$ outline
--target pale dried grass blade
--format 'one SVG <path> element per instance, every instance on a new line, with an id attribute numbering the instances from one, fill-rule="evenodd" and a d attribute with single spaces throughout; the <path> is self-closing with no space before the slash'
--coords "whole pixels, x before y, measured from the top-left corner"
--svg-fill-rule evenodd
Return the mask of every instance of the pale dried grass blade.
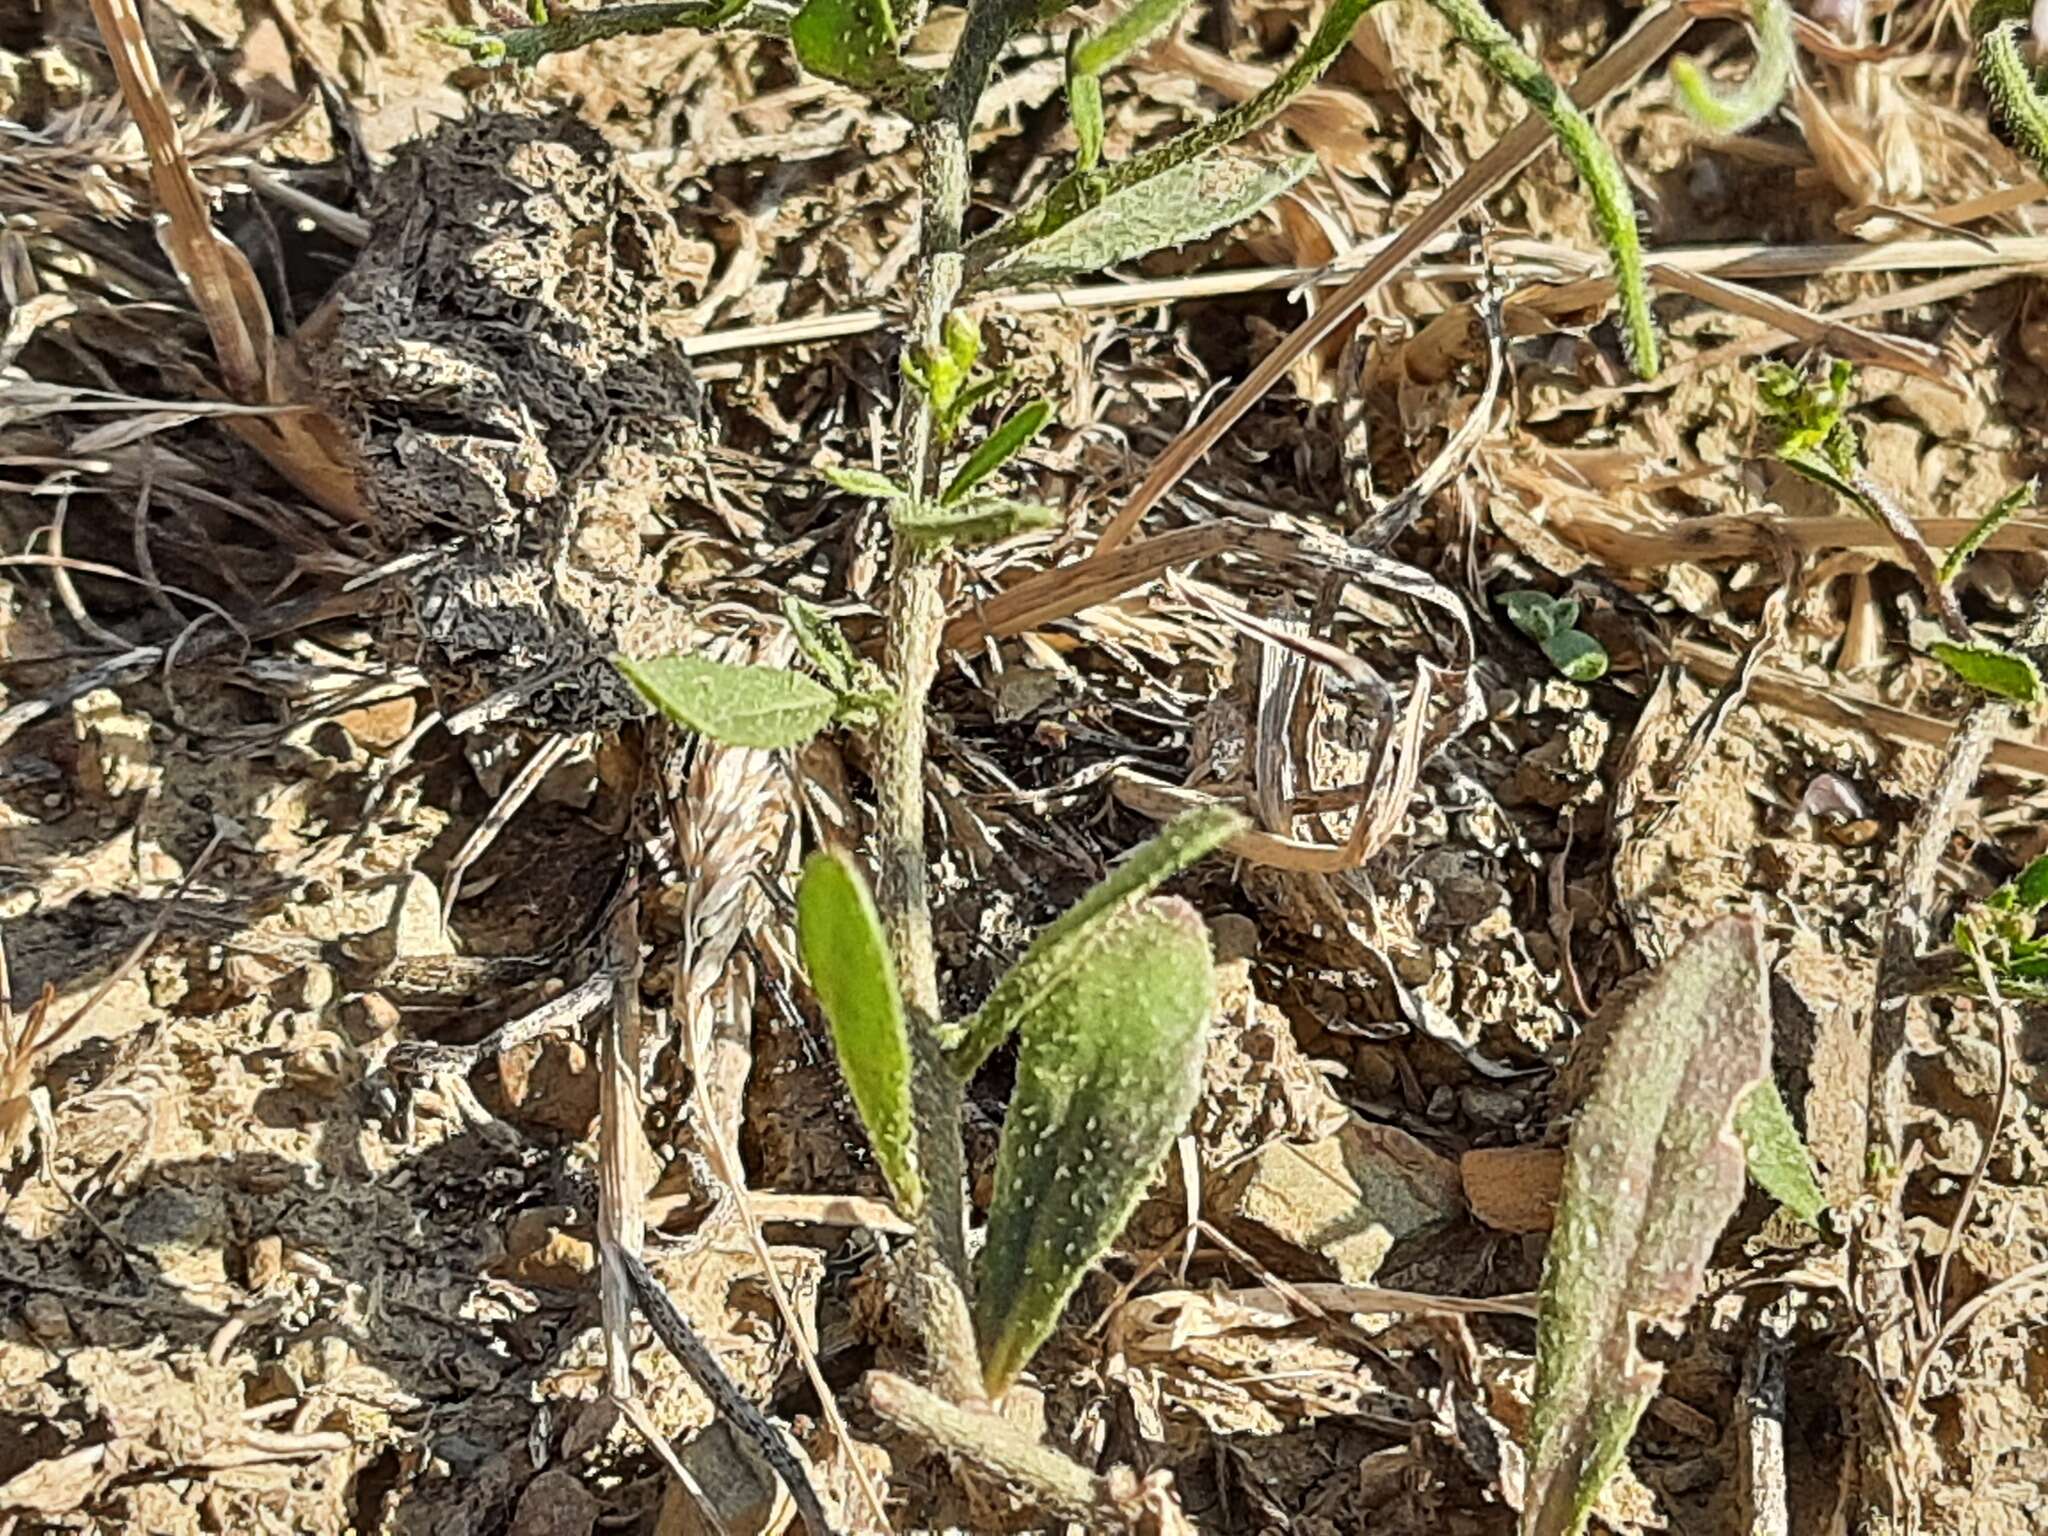
<path id="1" fill-rule="evenodd" d="M 229 417 L 224 424 L 270 462 L 290 482 L 328 512 L 357 522 L 368 519 L 341 427 L 309 404 L 288 351 L 280 353 L 267 303 L 248 258 L 214 229 L 205 192 L 194 172 L 145 33 L 136 0 L 91 0 L 95 21 L 116 70 L 121 93 L 149 152 L 151 186 L 159 209 L 159 240 L 207 329 L 226 392 L 237 402 L 298 407 L 275 417 Z"/>
<path id="2" fill-rule="evenodd" d="M 1929 343 L 1872 332 L 1818 316 L 1786 300 L 1711 276 L 1657 263 L 1648 269 L 1648 279 L 1719 309 L 1770 324 L 1796 340 L 1824 348 L 1848 361 L 1896 370 L 1925 378 L 1960 395 L 1967 393 L 1940 350 Z"/>

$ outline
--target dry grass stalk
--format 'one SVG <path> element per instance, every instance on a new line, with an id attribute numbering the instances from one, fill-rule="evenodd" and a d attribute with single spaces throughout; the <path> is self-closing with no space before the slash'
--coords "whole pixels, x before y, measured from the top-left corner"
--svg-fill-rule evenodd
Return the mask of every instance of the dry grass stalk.
<path id="1" fill-rule="evenodd" d="M 262 289 L 245 255 L 214 230 L 205 192 L 195 174 L 145 34 L 136 0 L 91 0 L 95 21 L 115 68 L 122 95 L 149 151 L 152 187 L 162 219 L 159 234 L 166 253 L 208 330 L 225 392 L 238 403 L 279 407 L 276 416 L 227 417 L 224 423 L 324 510 L 354 522 L 368 519 L 340 427 L 308 403 L 307 393 L 299 384 L 289 347 L 281 351 Z"/>
<path id="2" fill-rule="evenodd" d="M 826 1422 L 841 1446 L 878 1530 L 890 1529 L 883 1500 L 858 1452 L 764 1238 L 749 1195 L 737 1142 L 749 1070 L 755 985 L 753 967 L 735 962 L 740 943 L 775 917 L 762 891 L 763 881 L 776 875 L 793 813 L 790 783 L 776 753 L 720 745 L 704 738 L 695 744 L 686 788 L 668 802 L 679 878 L 686 892 L 683 942 L 671 980 L 672 1008 L 682 1056 L 692 1073 L 699 1150 L 722 1187 L 720 1193 L 754 1253 L 797 1357 L 816 1391 Z M 794 646 L 786 633 L 747 659 L 768 666 L 788 665 Z"/>

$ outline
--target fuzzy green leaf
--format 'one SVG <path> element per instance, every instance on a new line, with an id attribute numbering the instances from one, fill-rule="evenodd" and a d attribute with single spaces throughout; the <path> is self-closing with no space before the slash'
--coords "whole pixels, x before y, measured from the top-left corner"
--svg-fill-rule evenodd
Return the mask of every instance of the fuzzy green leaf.
<path id="1" fill-rule="evenodd" d="M 807 0 L 790 23 L 790 43 L 801 65 L 823 78 L 858 85 L 874 85 L 896 61 L 898 37 L 894 18 L 885 0 Z"/>
<path id="2" fill-rule="evenodd" d="M 1138 0 L 1091 35 L 1078 36 L 1070 57 L 1070 72 L 1086 76 L 1099 76 L 1166 30 L 1189 4 L 1189 0 Z"/>
<path id="3" fill-rule="evenodd" d="M 1808 1226 L 1817 1226 L 1827 1203 L 1806 1147 L 1774 1082 L 1766 1081 L 1757 1085 L 1744 1099 L 1736 1119 L 1736 1130 L 1742 1141 L 1751 1180 Z"/>
<path id="4" fill-rule="evenodd" d="M 916 1152 L 916 1132 L 912 1104 L 912 1056 L 907 1021 L 886 939 L 867 883 L 849 856 L 833 850 L 808 859 L 797 893 L 797 934 L 806 969 L 829 1025 L 841 1068 L 879 1163 L 903 1213 L 914 1216 L 922 1207 L 924 1194 Z"/>
<path id="5" fill-rule="evenodd" d="M 1523 1530 L 1526 1536 L 1578 1536 L 1660 1381 L 1661 1368 L 1638 1353 L 1637 1322 L 1676 1326 L 1698 1297 L 1714 1243 L 1742 1198 L 1745 1154 L 1735 1128 L 1738 1106 L 1768 1077 L 1771 1021 L 1760 927 L 1754 918 L 1723 918 L 1691 937 L 1645 984 L 1617 996 L 1597 1081 L 1570 1135 L 1555 1226 L 1546 1258 L 1537 1332 L 1537 1366 Z"/>
<path id="6" fill-rule="evenodd" d="M 1978 77 L 1991 103 L 1993 115 L 2011 145 L 2032 164 L 2037 173 L 2048 177 L 2048 102 L 2026 57 L 2033 8 L 2032 0 L 1979 0 L 1970 15 L 1970 30 L 1977 40 Z"/>
<path id="7" fill-rule="evenodd" d="M 909 491 L 879 472 L 854 466 L 829 466 L 821 469 L 821 473 L 836 487 L 850 494 L 888 501 L 901 501 L 909 496 Z"/>
<path id="8" fill-rule="evenodd" d="M 944 490 L 940 504 L 946 508 L 955 505 L 976 485 L 1000 468 L 1031 442 L 1052 418 L 1053 409 L 1050 401 L 1040 398 L 1030 402 L 1010 416 L 975 449 Z"/>
<path id="9" fill-rule="evenodd" d="M 1074 75 L 1070 72 L 1067 88 L 1069 117 L 1076 137 L 1076 166 L 1083 171 L 1091 170 L 1099 164 L 1105 136 L 1105 119 L 1099 78 L 1093 75 Z"/>
<path id="10" fill-rule="evenodd" d="M 614 656 L 613 665 L 650 703 L 679 725 L 727 745 L 764 749 L 793 747 L 811 739 L 832 722 L 838 702 L 833 693 L 819 682 L 798 673 L 774 668 L 725 664 L 682 654 L 642 661 Z"/>
<path id="11" fill-rule="evenodd" d="M 957 1073 L 965 1079 L 1081 964 L 1101 938 L 1106 921 L 1228 841 L 1247 826 L 1244 817 L 1226 808 L 1217 807 L 1187 812 L 1170 823 L 1037 935 L 1022 958 L 997 984 L 976 1014 L 963 1027 L 949 1056 Z"/>
<path id="12" fill-rule="evenodd" d="M 900 534 L 922 545 L 974 546 L 993 542 L 1025 532 L 1058 526 L 1059 514 L 1056 509 L 1039 504 L 989 497 L 971 497 L 959 506 L 933 511 L 914 511 L 898 516 L 892 524 Z"/>
<path id="13" fill-rule="evenodd" d="M 1200 239 L 1243 220 L 1303 178 L 1315 166 L 1315 156 L 1303 153 L 1272 162 L 1220 149 L 1163 170 L 1159 174 L 1115 192 L 1042 237 L 1024 245 L 998 269 L 1003 282 L 1048 281 L 1099 270 L 1157 251 Z"/>
<path id="14" fill-rule="evenodd" d="M 1758 35 L 1758 58 L 1749 76 L 1740 87 L 1724 95 L 1714 92 L 1696 61 L 1685 57 L 1673 62 L 1670 73 L 1674 88 L 1692 117 L 1711 130 L 1723 134 L 1740 134 L 1756 124 L 1780 104 L 1788 88 L 1794 64 L 1793 16 L 1788 0 L 1751 0 L 1751 18 Z"/>
<path id="15" fill-rule="evenodd" d="M 1988 643 L 1965 645 L 1942 641 L 1930 645 L 1930 652 L 1964 682 L 1980 690 L 2022 705 L 2038 706 L 2048 697 L 2039 668 L 2029 657 Z"/>
<path id="16" fill-rule="evenodd" d="M 2003 497 L 1989 509 L 1946 556 L 1940 569 L 1940 580 L 1945 584 L 1952 583 L 1966 567 L 1968 563 L 1991 537 L 2024 507 L 2039 497 L 2038 481 L 2030 479 Z"/>
<path id="17" fill-rule="evenodd" d="M 1047 1337 L 1080 1280 L 1120 1233 L 1196 1102 L 1214 986 L 1207 934 L 1198 912 L 1176 898 L 1154 898 L 1112 916 L 1087 959 L 1066 972 L 1023 1020 L 1016 1089 L 1003 1127 L 986 1244 L 979 1258 L 975 1321 L 987 1390 L 994 1397 L 1009 1387 Z"/>
<path id="18" fill-rule="evenodd" d="M 1606 674 L 1610 661 L 1603 647 L 1594 637 L 1575 629 L 1566 629 L 1541 642 L 1541 648 L 1558 672 L 1570 680 L 1583 683 L 1595 681 Z"/>
<path id="19" fill-rule="evenodd" d="M 1570 600 L 1557 600 L 1538 590 L 1516 590 L 1501 594 L 1499 600 L 1515 627 L 1526 636 L 1540 644 L 1576 623 L 1578 605 Z M 1568 616 L 1563 612 L 1568 606 L 1570 610 Z"/>
<path id="20" fill-rule="evenodd" d="M 2030 862 L 2013 881 L 2002 887 L 1998 895 L 2005 898 L 2002 904 L 2005 909 L 2025 913 L 2034 913 L 2048 907 L 2048 853 Z"/>

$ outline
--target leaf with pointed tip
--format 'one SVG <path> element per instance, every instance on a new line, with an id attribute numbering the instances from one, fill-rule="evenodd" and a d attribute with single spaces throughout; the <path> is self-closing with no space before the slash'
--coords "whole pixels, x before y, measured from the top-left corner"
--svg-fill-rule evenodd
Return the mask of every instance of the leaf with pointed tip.
<path id="1" fill-rule="evenodd" d="M 794 747 L 814 737 L 831 723 L 838 703 L 833 692 L 807 676 L 775 668 L 726 664 L 682 654 L 642 661 L 616 656 L 612 664 L 644 698 L 677 724 L 727 745 L 763 749 Z"/>
<path id="2" fill-rule="evenodd" d="M 894 18 L 885 0 L 806 0 L 790 24 L 790 42 L 799 62 L 814 74 L 853 85 L 873 85 L 897 58 L 898 38 Z"/>
<path id="3" fill-rule="evenodd" d="M 1562 630 L 1569 629 L 1577 617 L 1574 603 L 1569 617 L 1562 617 L 1559 612 L 1567 605 L 1538 590 L 1516 590 L 1503 593 L 1499 600 L 1515 627 L 1540 645 Z"/>
<path id="4" fill-rule="evenodd" d="M 1076 137 L 1076 167 L 1082 170 L 1090 170 L 1099 164 L 1105 136 L 1105 118 L 1099 79 L 1093 75 L 1074 75 L 1070 72 L 1067 88 L 1069 117 Z"/>
<path id="5" fill-rule="evenodd" d="M 951 507 L 957 503 L 976 485 L 1000 468 L 1031 442 L 1052 418 L 1053 409 L 1050 401 L 1040 398 L 1031 401 L 1007 418 L 974 451 L 946 487 L 941 497 L 941 507 Z"/>
<path id="6" fill-rule="evenodd" d="M 2023 913 L 2033 913 L 2048 907 L 2048 853 L 2031 861 L 2014 880 L 2001 887 L 1991 902 L 2003 909 Z"/>
<path id="7" fill-rule="evenodd" d="M 1735 1126 L 1744 1146 L 1750 1179 L 1803 1223 L 1817 1227 L 1828 1202 L 1816 1178 L 1810 1155 L 1774 1082 L 1766 1080 L 1748 1093 L 1738 1113 Z"/>
<path id="8" fill-rule="evenodd" d="M 2036 499 L 2039 493 L 2038 480 L 2030 479 L 2004 496 L 1979 519 L 1944 559 L 1939 573 L 1942 584 L 1952 583 L 1986 542 L 2025 506 Z"/>
<path id="9" fill-rule="evenodd" d="M 1060 520 L 1057 510 L 1044 505 L 991 497 L 971 497 L 960 505 L 935 511 L 903 514 L 892 521 L 898 532 L 920 545 L 974 546 L 989 543 L 1021 533 L 1056 526 Z"/>
<path id="10" fill-rule="evenodd" d="M 850 856 L 836 850 L 818 853 L 807 861 L 797 895 L 797 934 L 806 969 L 829 1025 L 841 1068 L 879 1163 L 904 1214 L 916 1216 L 924 1197 L 917 1156 L 912 1094 L 912 1054 L 907 1022 L 894 966 L 869 888 Z"/>
<path id="11" fill-rule="evenodd" d="M 1750 0 L 1751 19 L 1758 35 L 1758 56 L 1745 83 L 1725 95 L 1715 92 L 1696 60 L 1684 57 L 1674 61 L 1669 74 L 1683 105 L 1696 120 L 1715 133 L 1739 135 L 1775 109 L 1784 98 L 1792 73 L 1794 58 L 1793 16 L 1788 0 Z"/>
<path id="12" fill-rule="evenodd" d="M 1163 249 L 1183 245 L 1239 223 L 1306 176 L 1316 163 L 1314 155 L 1305 153 L 1270 162 L 1221 149 L 1181 163 L 1114 193 L 1044 236 L 1023 245 L 996 270 L 1007 284 L 1052 280 L 1096 271 Z"/>
<path id="13" fill-rule="evenodd" d="M 910 496 L 908 490 L 887 477 L 875 471 L 855 466 L 827 466 L 820 471 L 836 487 L 851 494 L 888 501 L 900 501 Z"/>
<path id="14" fill-rule="evenodd" d="M 1657 1387 L 1662 1369 L 1637 1351 L 1637 1322 L 1674 1326 L 1683 1321 L 1702 1288 L 1712 1247 L 1744 1193 L 1745 1156 L 1735 1125 L 1738 1108 L 1757 1085 L 1768 1080 L 1771 1021 L 1760 927 L 1754 918 L 1730 917 L 1713 923 L 1687 940 L 1643 986 L 1620 996 L 1597 1081 L 1572 1130 L 1542 1286 L 1523 1531 L 1526 1536 L 1578 1536 Z"/>
<path id="15" fill-rule="evenodd" d="M 2048 696 L 2040 670 L 2030 658 L 2020 653 L 1989 644 L 1964 645 L 1944 641 L 1933 643 L 1930 652 L 1964 682 L 1980 690 L 2022 705 L 2039 706 Z"/>
<path id="16" fill-rule="evenodd" d="M 1008 1388 L 1049 1334 L 1082 1277 L 1117 1237 L 1195 1105 L 1214 987 L 1207 933 L 1198 912 L 1178 898 L 1153 898 L 1112 915 L 1093 950 L 1044 994 L 1023 1022 L 1015 1091 L 1003 1127 L 986 1243 L 979 1258 L 975 1320 L 987 1391 L 993 1398 Z"/>
<path id="17" fill-rule="evenodd" d="M 1540 647 L 1559 673 L 1576 682 L 1593 682 L 1606 674 L 1610 660 L 1602 645 L 1593 637 L 1581 631 L 1567 628 L 1542 642 Z"/>
<path id="18" fill-rule="evenodd" d="M 1240 814 L 1220 806 L 1183 813 L 1137 850 L 1063 914 L 1039 932 L 1024 955 L 997 984 L 976 1014 L 966 1022 L 948 1056 L 958 1074 L 966 1078 L 1066 979 L 1100 941 L 1109 917 L 1150 894 L 1166 881 L 1225 844 L 1248 825 Z"/>
<path id="19" fill-rule="evenodd" d="M 861 660 L 837 626 L 821 608 L 792 595 L 784 595 L 782 609 L 800 651 L 816 667 L 828 688 L 836 694 L 844 695 L 859 685 Z"/>

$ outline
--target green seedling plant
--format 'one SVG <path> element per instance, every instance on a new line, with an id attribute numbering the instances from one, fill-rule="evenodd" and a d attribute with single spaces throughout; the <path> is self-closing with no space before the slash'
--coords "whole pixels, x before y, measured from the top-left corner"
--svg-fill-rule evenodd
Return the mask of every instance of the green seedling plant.
<path id="1" fill-rule="evenodd" d="M 2034 25 L 2034 0 L 1979 0 L 1970 14 L 1970 29 L 1976 44 L 1978 77 L 1991 103 L 1993 119 L 2008 141 L 2039 175 L 2048 176 L 2048 89 L 2048 79 L 2027 61 L 2027 50 Z"/>
<path id="2" fill-rule="evenodd" d="M 1585 1528 L 1660 1380 L 1662 1370 L 1639 1349 L 1639 1326 L 1679 1327 L 1700 1295 L 1714 1245 L 1737 1208 L 1749 1176 L 1811 1221 L 1823 1203 L 1805 1152 L 1770 1076 L 1771 1015 L 1760 923 L 1753 917 L 1728 917 L 1695 933 L 1643 983 L 1616 998 L 1597 1076 L 1569 1137 L 1558 1210 L 1544 1268 L 1538 1314 L 1536 1378 L 1530 1423 L 1523 1536 L 1575 1536 Z"/>
<path id="3" fill-rule="evenodd" d="M 1595 681 L 1606 674 L 1610 659 L 1598 640 L 1575 627 L 1582 608 L 1576 599 L 1554 599 L 1539 590 L 1527 589 L 1505 592 L 1499 600 L 1516 628 L 1537 644 L 1556 670 L 1567 679 L 1581 683 Z"/>
<path id="4" fill-rule="evenodd" d="M 1947 556 L 1937 559 L 1914 523 L 1865 465 L 1860 437 L 1848 413 L 1854 380 L 1853 366 L 1836 359 L 1822 382 L 1814 382 L 1794 368 L 1773 363 L 1758 373 L 1759 402 L 1776 457 L 1794 471 L 1833 492 L 1884 528 L 1904 555 L 1949 635 L 1931 644 L 1928 652 L 1968 686 L 2023 706 L 2039 706 L 2048 700 L 2038 662 L 2024 651 L 2000 646 L 1972 634 L 1953 592 L 1956 579 L 1994 533 L 2037 496 L 2032 480 L 2009 493 L 1981 515 Z"/>
<path id="5" fill-rule="evenodd" d="M 968 0 L 952 57 L 936 69 L 908 50 L 926 15 L 926 0 L 709 0 L 564 11 L 535 0 L 525 20 L 438 32 L 481 64 L 520 66 L 609 37 L 689 27 L 779 36 L 804 72 L 849 88 L 910 122 L 919 168 L 919 235 L 898 344 L 901 379 L 892 435 L 873 467 L 818 466 L 822 481 L 884 517 L 891 534 L 878 658 L 858 651 L 819 608 L 793 601 L 784 610 L 805 661 L 800 670 L 733 666 L 695 655 L 617 659 L 619 670 L 671 722 L 717 740 L 765 750 L 795 749 L 826 730 L 864 733 L 876 807 L 868 859 L 829 849 L 807 863 L 797 894 L 799 949 L 877 1163 L 915 1232 L 906 1249 L 906 1294 L 923 1354 L 923 1386 L 883 1372 L 870 1377 L 870 1401 L 901 1425 L 1034 1489 L 1042 1504 L 1104 1529 L 1133 1515 L 1092 1473 L 1020 1435 L 985 1406 L 1024 1372 L 1085 1273 L 1115 1240 L 1193 1104 L 1211 998 L 1209 949 L 1196 913 L 1158 887 L 1237 833 L 1238 818 L 1220 810 L 1177 821 L 1044 932 L 971 1017 L 949 1020 L 942 1008 L 927 871 L 926 714 L 955 566 L 977 546 L 1058 523 L 1057 511 L 1016 494 L 1026 453 L 1055 423 L 1054 401 L 1015 397 L 1008 374 L 984 367 L 974 295 L 1098 270 L 1205 237 L 1255 214 L 1309 172 L 1314 160 L 1245 146 L 1327 71 L 1377 0 L 1335 0 L 1266 88 L 1181 133 L 1121 158 L 1112 156 L 1104 90 L 1117 66 L 1178 22 L 1187 0 L 1141 0 L 1069 40 L 1066 99 L 1075 145 L 1070 163 L 1036 196 L 970 237 L 971 146 L 997 62 L 1021 35 L 1059 23 L 1066 0 Z M 1423 0 L 1447 20 L 1458 42 L 1547 122 L 1586 190 L 1615 281 L 1622 348 L 1645 378 L 1660 366 L 1633 196 L 1618 163 L 1585 114 L 1478 0 Z M 1017 1088 L 1004 1122 L 985 1246 L 969 1263 L 961 1124 L 967 1079 L 991 1053 L 1014 1041 Z M 1680 67 L 1680 91 L 1705 121 L 1737 126 L 1768 110 L 1790 70 L 1782 0 L 1757 0 L 1752 14 L 1763 42 L 1752 78 L 1726 99 Z M 1605 665 L 1598 648 L 1553 609 L 1544 645 L 1567 673 Z"/>
<path id="6" fill-rule="evenodd" d="M 2019 875 L 1957 919 L 1952 940 L 1961 960 L 1954 973 L 1955 989 L 1973 993 L 1983 990 L 1974 959 L 1981 956 L 2001 992 L 2009 997 L 2048 1002 L 2048 854 L 2032 861 Z"/>

